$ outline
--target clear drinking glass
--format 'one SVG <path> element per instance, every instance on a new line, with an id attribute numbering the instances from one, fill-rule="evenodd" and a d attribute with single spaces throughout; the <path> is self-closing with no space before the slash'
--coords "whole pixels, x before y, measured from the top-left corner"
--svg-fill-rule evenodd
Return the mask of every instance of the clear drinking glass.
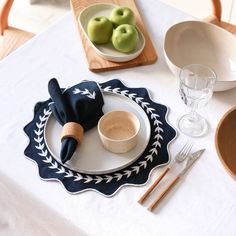
<path id="1" fill-rule="evenodd" d="M 181 71 L 180 74 L 180 83 L 179 92 L 183 101 L 187 106 L 191 108 L 190 113 L 183 116 L 178 120 L 178 126 L 181 132 L 187 135 L 195 137 L 203 135 L 207 129 L 207 123 L 205 119 L 196 112 L 196 109 L 206 106 L 210 98 L 212 97 L 214 85 L 216 80 L 216 74 L 212 69 L 207 66 L 199 64 L 193 64 L 185 66 Z"/>

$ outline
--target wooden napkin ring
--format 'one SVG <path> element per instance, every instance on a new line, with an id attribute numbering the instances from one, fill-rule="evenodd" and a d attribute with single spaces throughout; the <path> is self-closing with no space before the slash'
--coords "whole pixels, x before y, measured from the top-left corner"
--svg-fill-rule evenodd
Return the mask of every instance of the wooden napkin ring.
<path id="1" fill-rule="evenodd" d="M 70 122 L 66 123 L 63 127 L 61 135 L 61 141 L 66 138 L 72 138 L 74 139 L 79 143 L 77 144 L 81 143 L 83 136 L 84 131 L 83 127 L 79 124 L 75 122 Z"/>

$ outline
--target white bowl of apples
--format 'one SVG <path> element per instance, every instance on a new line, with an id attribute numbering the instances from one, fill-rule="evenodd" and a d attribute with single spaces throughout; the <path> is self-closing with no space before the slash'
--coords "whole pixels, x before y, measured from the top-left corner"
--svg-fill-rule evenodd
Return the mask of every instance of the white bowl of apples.
<path id="1" fill-rule="evenodd" d="M 124 7 L 120 7 L 116 5 L 112 4 L 95 4 L 86 8 L 80 13 L 78 21 L 86 37 L 97 54 L 106 60 L 114 62 L 125 62 L 134 59 L 140 55 L 144 48 L 145 44 L 145 39 L 141 31 L 135 25 L 135 18 L 134 14 L 130 8 Z"/>

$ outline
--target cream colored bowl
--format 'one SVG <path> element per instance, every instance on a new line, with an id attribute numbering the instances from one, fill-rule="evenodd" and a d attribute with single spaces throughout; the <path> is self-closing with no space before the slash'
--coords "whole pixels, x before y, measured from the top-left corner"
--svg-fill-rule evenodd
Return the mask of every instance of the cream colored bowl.
<path id="1" fill-rule="evenodd" d="M 214 91 L 224 91 L 236 87 L 236 40 L 233 35 L 217 26 L 205 22 L 197 21 L 186 21 L 174 25 L 167 31 L 164 42 L 164 53 L 166 61 L 171 71 L 177 76 L 179 77 L 180 69 L 189 64 L 203 64 L 212 68 L 216 73 L 217 79 Z"/>
<path id="2" fill-rule="evenodd" d="M 98 132 L 100 136 L 102 142 L 105 148 L 110 151 L 114 153 L 124 153 L 129 151 L 134 148 L 137 142 L 137 138 L 140 127 L 140 123 L 138 118 L 133 113 L 124 111 L 112 111 L 107 113 L 101 117 L 98 123 Z"/>

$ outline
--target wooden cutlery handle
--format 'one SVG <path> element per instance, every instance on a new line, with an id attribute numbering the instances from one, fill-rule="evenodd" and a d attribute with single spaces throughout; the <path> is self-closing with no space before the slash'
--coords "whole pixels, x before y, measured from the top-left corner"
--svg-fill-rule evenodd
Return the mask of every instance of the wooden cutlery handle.
<path id="1" fill-rule="evenodd" d="M 178 181 L 179 181 L 180 177 L 181 176 L 177 176 L 167 187 L 158 197 L 148 208 L 148 210 L 152 211 L 159 203 L 167 194 Z"/>
<path id="2" fill-rule="evenodd" d="M 168 172 L 170 169 L 170 167 L 167 167 L 164 171 L 155 181 L 149 188 L 142 196 L 138 201 L 141 205 L 147 197 L 153 190 L 163 178 Z"/>

